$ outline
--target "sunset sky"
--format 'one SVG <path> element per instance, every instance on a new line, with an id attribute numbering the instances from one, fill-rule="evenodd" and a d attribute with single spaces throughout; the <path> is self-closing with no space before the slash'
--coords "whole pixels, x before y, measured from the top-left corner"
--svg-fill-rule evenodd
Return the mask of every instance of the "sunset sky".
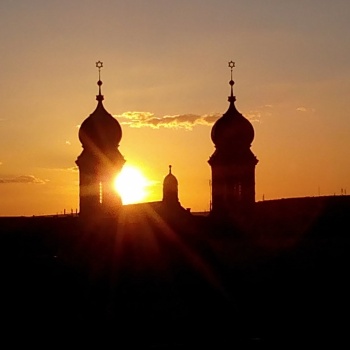
<path id="1" fill-rule="evenodd" d="M 346 0 L 171 0 L 92 1 L 88 0 L 1 0 L 0 5 L 1 88 L 0 121 L 0 216 L 54 214 L 77 209 L 79 196 L 78 179 L 75 162 L 82 149 L 78 137 L 78 126 L 95 110 L 98 74 L 94 63 L 100 59 L 104 64 L 101 74 L 105 108 L 121 122 L 123 134 L 119 149 L 129 164 L 140 168 L 149 181 L 147 201 L 161 200 L 162 196 L 162 182 L 170 163 L 179 182 L 179 197 L 182 205 L 194 211 L 209 210 L 211 170 L 207 162 L 214 149 L 210 136 L 211 127 L 215 119 L 228 109 L 230 71 L 227 64 L 231 59 L 237 63 L 234 71 L 236 107 L 254 125 L 255 133 L 252 150 L 259 160 L 256 169 L 256 200 L 338 194 L 345 190 L 350 194 L 350 23 L 350 2 Z"/>

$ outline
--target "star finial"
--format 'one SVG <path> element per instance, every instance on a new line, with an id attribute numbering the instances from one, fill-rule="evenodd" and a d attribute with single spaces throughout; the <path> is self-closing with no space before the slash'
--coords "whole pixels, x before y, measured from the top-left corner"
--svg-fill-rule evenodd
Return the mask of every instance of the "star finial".
<path id="1" fill-rule="evenodd" d="M 97 63 L 96 61 L 96 66 L 99 70 L 100 72 L 100 70 L 103 66 L 103 62 L 99 61 Z"/>
<path id="2" fill-rule="evenodd" d="M 99 81 L 100 79 L 100 72 L 102 67 L 103 69 L 103 62 L 102 61 L 98 61 L 97 63 L 96 61 L 96 67 L 98 68 L 99 74 Z"/>

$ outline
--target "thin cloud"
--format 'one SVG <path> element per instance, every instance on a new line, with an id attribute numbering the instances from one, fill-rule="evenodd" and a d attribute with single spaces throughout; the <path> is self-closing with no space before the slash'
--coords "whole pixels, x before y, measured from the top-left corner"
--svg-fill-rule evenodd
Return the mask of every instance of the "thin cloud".
<path id="1" fill-rule="evenodd" d="M 270 117 L 273 115 L 272 111 L 273 113 L 274 106 L 271 104 L 267 104 L 259 106 L 256 109 L 252 110 L 245 114 L 243 112 L 243 115 L 253 123 L 261 123 L 263 122 L 265 118 Z"/>
<path id="2" fill-rule="evenodd" d="M 69 172 L 76 172 L 78 171 L 78 167 L 76 166 L 72 166 L 74 167 L 62 168 L 50 168 L 47 170 L 54 171 Z"/>
<path id="3" fill-rule="evenodd" d="M 311 113 L 315 112 L 315 109 L 313 108 L 309 108 L 301 106 L 301 107 L 296 108 L 296 111 L 303 112 L 303 113 L 306 112 L 311 112 Z"/>
<path id="4" fill-rule="evenodd" d="M 78 167 L 76 166 L 72 166 L 74 167 L 71 167 L 63 169 L 63 170 L 71 172 L 75 172 L 78 171 Z"/>
<path id="5" fill-rule="evenodd" d="M 260 123 L 261 121 L 261 116 L 262 118 L 261 112 L 257 111 L 250 111 L 246 116 L 251 122 L 255 122 Z"/>
<path id="6" fill-rule="evenodd" d="M 70 146 L 71 144 L 71 142 L 67 140 L 66 139 L 65 144 Z"/>
<path id="7" fill-rule="evenodd" d="M 194 115 L 196 114 L 171 115 L 167 115 L 159 117 L 155 116 L 153 113 L 147 112 L 133 112 L 129 111 L 119 115 L 114 116 L 119 120 L 122 125 L 127 125 L 134 128 L 149 127 L 154 129 L 165 128 L 184 129 L 188 130 L 192 130 L 194 126 L 200 125 L 211 126 L 222 115 L 218 114 Z"/>
<path id="8" fill-rule="evenodd" d="M 0 178 L 0 184 L 19 183 L 26 184 L 31 183 L 40 184 L 44 184 L 47 182 L 43 180 L 35 177 L 36 176 L 30 175 L 20 175 L 22 176 L 12 177 Z"/>
<path id="9" fill-rule="evenodd" d="M 304 107 L 298 107 L 296 110 L 300 112 L 305 112 L 308 110 Z"/>

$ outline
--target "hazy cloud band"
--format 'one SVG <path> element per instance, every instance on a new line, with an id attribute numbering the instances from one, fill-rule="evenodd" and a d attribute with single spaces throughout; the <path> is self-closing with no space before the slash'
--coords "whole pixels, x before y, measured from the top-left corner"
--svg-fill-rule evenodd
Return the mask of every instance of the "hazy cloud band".
<path id="1" fill-rule="evenodd" d="M 0 178 L 0 184 L 19 183 L 28 184 L 26 183 L 31 183 L 44 184 L 45 182 L 45 181 L 35 177 L 36 176 L 28 175 L 20 175 L 22 176 L 4 178 Z"/>
<path id="2" fill-rule="evenodd" d="M 183 129 L 192 130 L 193 126 L 200 125 L 211 126 L 222 115 L 218 114 L 197 115 L 193 114 L 174 115 L 172 116 L 168 115 L 160 117 L 155 116 L 153 113 L 147 112 L 137 112 L 126 112 L 120 115 L 115 115 L 122 125 L 128 125 L 135 128 L 148 127 L 158 129 L 162 127 L 167 128 Z"/>

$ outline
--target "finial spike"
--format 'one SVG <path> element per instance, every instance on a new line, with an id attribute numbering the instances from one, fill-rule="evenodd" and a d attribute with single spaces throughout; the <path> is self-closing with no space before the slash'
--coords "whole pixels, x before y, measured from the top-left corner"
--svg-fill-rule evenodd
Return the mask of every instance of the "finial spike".
<path id="1" fill-rule="evenodd" d="M 169 165 L 169 174 L 173 173 L 172 172 L 172 165 Z"/>
<path id="2" fill-rule="evenodd" d="M 102 84 L 100 72 L 102 67 L 103 69 L 103 62 L 99 61 L 97 63 L 96 61 L 96 66 L 98 69 L 99 75 L 99 79 L 97 83 L 99 87 L 99 96 L 98 94 L 96 98 L 98 101 L 102 101 L 103 99 L 103 95 L 101 93 L 101 86 Z"/>
<path id="3" fill-rule="evenodd" d="M 233 87 L 234 83 L 233 78 L 233 69 L 235 66 L 235 62 L 233 62 L 232 60 L 228 62 L 228 67 L 230 68 L 231 78 L 229 83 L 231 87 L 231 93 L 228 99 L 230 102 L 234 102 L 236 99 L 234 95 L 233 94 Z"/>

